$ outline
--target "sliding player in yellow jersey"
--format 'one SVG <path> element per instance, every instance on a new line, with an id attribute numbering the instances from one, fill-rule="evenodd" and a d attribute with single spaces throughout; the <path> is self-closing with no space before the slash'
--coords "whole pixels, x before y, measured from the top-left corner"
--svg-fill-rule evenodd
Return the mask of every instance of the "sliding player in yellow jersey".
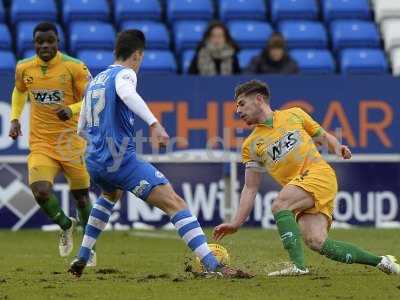
<path id="1" fill-rule="evenodd" d="M 232 222 L 219 225 L 214 229 L 214 238 L 219 241 L 226 235 L 236 232 L 246 220 L 250 213 L 264 172 L 268 172 L 278 183 L 282 185 L 282 189 L 272 205 L 272 210 L 283 245 L 288 253 L 293 266 L 268 274 L 272 276 L 303 275 L 309 273 L 305 263 L 301 236 L 309 248 L 333 260 L 348 264 L 357 263 L 377 267 L 384 272 L 390 274 L 400 274 L 400 267 L 393 256 L 377 256 L 349 243 L 330 239 L 328 233 L 331 224 L 335 198 L 337 191 L 337 182 L 335 172 L 323 158 L 320 154 L 316 146 L 325 145 L 331 153 L 334 153 L 345 159 L 351 159 L 351 153 L 348 147 L 339 143 L 335 137 L 327 132 L 305 112 L 299 108 L 272 111 L 270 105 L 270 94 L 268 86 L 261 81 L 253 80 L 236 86 L 235 95 L 237 111 L 241 118 L 246 124 L 254 127 L 253 131 L 242 145 L 242 158 L 245 165 L 245 184 L 242 191 L 238 212 Z"/>
<path id="2" fill-rule="evenodd" d="M 12 105 L 10 137 L 15 139 L 21 134 L 19 118 L 28 97 L 31 103 L 30 122 L 30 136 L 29 140 L 30 152 L 28 159 L 29 183 L 35 199 L 42 209 L 62 230 L 60 237 L 59 246 L 60 256 L 68 256 L 73 248 L 72 234 L 75 224 L 75 220 L 66 216 L 62 210 L 58 200 L 52 193 L 53 178 L 62 170 L 67 179 L 76 202 L 80 220 L 83 226 L 86 225 L 91 209 L 88 190 L 90 181 L 85 165 L 83 157 L 86 145 L 84 140 L 76 134 L 77 125 L 83 93 L 90 78 L 90 74 L 86 66 L 80 61 L 58 52 L 58 34 L 55 24 L 45 22 L 39 24 L 35 27 L 33 35 L 36 55 L 17 63 L 15 77 L 15 86 L 12 96 Z M 92 263 L 95 263 L 94 257 L 94 252 Z"/>

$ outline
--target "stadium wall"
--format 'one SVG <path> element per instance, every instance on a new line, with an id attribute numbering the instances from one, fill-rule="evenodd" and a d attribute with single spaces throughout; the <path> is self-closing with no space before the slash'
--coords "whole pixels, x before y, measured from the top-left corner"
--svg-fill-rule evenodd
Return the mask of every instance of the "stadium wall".
<path id="1" fill-rule="evenodd" d="M 355 225 L 383 227 L 397 227 L 400 223 L 400 154 L 400 141 L 398 133 L 400 122 L 400 96 L 398 92 L 398 80 L 392 77 L 353 77 L 331 76 L 322 77 L 292 76 L 258 76 L 270 84 L 272 92 L 272 107 L 276 109 L 297 105 L 307 111 L 327 129 L 336 133 L 356 154 L 352 163 L 329 158 L 338 175 L 340 193 L 337 198 L 337 207 L 335 211 L 336 226 L 348 227 Z M 168 76 L 144 75 L 139 77 L 139 91 L 149 103 L 172 137 L 172 146 L 157 156 L 150 148 L 146 137 L 148 133 L 142 121 L 136 121 L 138 126 L 137 145 L 138 151 L 149 156 L 168 177 L 202 222 L 207 225 L 215 225 L 231 212 L 224 201 L 227 169 L 226 163 L 237 164 L 241 141 L 249 132 L 235 117 L 235 105 L 232 100 L 234 86 L 238 83 L 253 78 L 248 76 L 204 78 L 192 76 Z M 23 137 L 15 142 L 8 138 L 10 103 L 10 97 L 13 86 L 13 74 L 0 74 L 0 186 L 0 227 L 15 229 L 46 226 L 50 223 L 39 210 L 31 196 L 27 183 L 26 156 L 28 152 L 28 123 L 29 109 L 25 110 L 23 117 Z M 111 222 L 115 228 L 169 226 L 167 218 L 157 209 L 152 209 L 129 193 L 116 209 Z M 248 224 L 253 226 L 272 227 L 273 221 L 269 206 L 280 188 L 266 176 Z M 65 180 L 60 176 L 55 185 L 55 189 L 64 209 L 72 214 L 74 209 Z M 238 164 L 237 181 L 231 193 L 234 210 L 243 181 L 243 167 Z M 95 188 L 91 196 L 95 198 Z"/>

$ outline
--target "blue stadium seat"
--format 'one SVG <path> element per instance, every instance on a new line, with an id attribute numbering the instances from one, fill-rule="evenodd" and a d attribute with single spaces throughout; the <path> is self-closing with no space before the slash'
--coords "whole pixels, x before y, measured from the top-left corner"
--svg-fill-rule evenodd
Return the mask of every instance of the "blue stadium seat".
<path id="1" fill-rule="evenodd" d="M 10 12 L 11 22 L 14 24 L 20 21 L 41 21 L 45 20 L 48 21 L 57 21 L 57 11 L 56 6 L 54 0 L 40 0 L 42 1 L 34 0 L 13 0 L 11 6 Z"/>
<path id="2" fill-rule="evenodd" d="M 346 49 L 341 52 L 340 59 L 341 57 L 340 65 L 342 74 L 383 74 L 388 72 L 388 64 L 383 51 L 379 49 Z"/>
<path id="3" fill-rule="evenodd" d="M 336 19 L 371 19 L 371 12 L 369 6 L 368 0 L 324 0 L 322 3 L 322 8 L 325 21 L 330 21 Z"/>
<path id="4" fill-rule="evenodd" d="M 101 49 L 105 50 L 107 49 L 112 50 L 114 46 L 115 32 L 114 28 L 111 24 L 102 22 L 75 22 L 71 23 L 69 41 L 70 51 L 74 52 L 85 48 L 88 49 Z"/>
<path id="5" fill-rule="evenodd" d="M 0 0 L 0 22 L 4 22 L 5 20 L 5 10 L 3 4 L 4 3 Z"/>
<path id="6" fill-rule="evenodd" d="M 380 37 L 376 25 L 372 22 L 356 20 L 336 20 L 331 23 L 330 30 L 331 28 L 332 44 L 334 50 L 338 50 L 344 48 L 369 47 L 380 47 Z"/>
<path id="7" fill-rule="evenodd" d="M 242 70 L 246 69 L 249 65 L 252 59 L 257 56 L 260 55 L 262 50 L 258 49 L 244 49 L 239 52 L 238 57 L 240 67 Z"/>
<path id="8" fill-rule="evenodd" d="M 264 0 L 219 0 L 219 14 L 221 20 L 226 21 L 234 19 L 238 19 L 265 20 L 266 18 L 266 8 Z"/>
<path id="9" fill-rule="evenodd" d="M 177 70 L 176 61 L 171 51 L 165 50 L 149 50 L 145 53 L 141 68 L 141 72 L 146 73 L 175 73 Z"/>
<path id="10" fill-rule="evenodd" d="M 265 47 L 266 43 L 273 31 L 269 23 L 258 21 L 231 21 L 228 25 L 232 38 L 237 42 L 240 48 L 261 48 Z"/>
<path id="11" fill-rule="evenodd" d="M 6 24 L 0 24 L 0 49 L 4 49 L 7 50 L 12 48 L 12 41 L 10 32 Z"/>
<path id="12" fill-rule="evenodd" d="M 137 29 L 141 30 L 145 34 L 146 40 L 146 48 L 151 49 L 169 49 L 170 40 L 169 33 L 166 27 L 163 23 L 151 21 L 125 21 L 121 23 L 121 30 L 132 29 Z"/>
<path id="13" fill-rule="evenodd" d="M 184 73 L 188 73 L 188 70 L 195 54 L 195 50 L 186 50 L 181 56 L 181 60 L 182 72 Z"/>
<path id="14" fill-rule="evenodd" d="M 119 25 L 122 21 L 129 20 L 150 20 L 159 21 L 161 18 L 161 8 L 159 0 L 114 0 L 114 18 Z"/>
<path id="15" fill-rule="evenodd" d="M 175 47 L 178 52 L 183 50 L 192 49 L 196 48 L 204 33 L 207 27 L 207 22 L 203 21 L 180 21 L 175 23 L 173 27 L 175 42 Z"/>
<path id="16" fill-rule="evenodd" d="M 318 15 L 318 8 L 316 0 L 271 0 L 271 17 L 273 22 L 275 22 L 284 19 L 317 19 Z"/>
<path id="17" fill-rule="evenodd" d="M 62 9 L 63 17 L 63 21 L 67 24 L 72 21 L 87 21 L 91 20 L 96 21 L 108 21 L 110 16 L 110 10 L 108 4 L 106 0 L 63 0 L 63 5 Z"/>
<path id="18" fill-rule="evenodd" d="M 290 51 L 290 55 L 297 63 L 301 73 L 308 74 L 330 74 L 335 72 L 335 63 L 332 55 L 329 50 L 313 49 L 297 49 Z"/>
<path id="19" fill-rule="evenodd" d="M 12 72 L 14 71 L 16 63 L 15 57 L 13 52 L 0 50 L 0 58 L 1 56 L 0 63 L 0 73 L 5 72 L 5 73 Z"/>
<path id="20" fill-rule="evenodd" d="M 22 55 L 22 54 L 25 50 L 34 49 L 33 38 L 33 33 L 34 27 L 40 22 L 31 22 L 27 21 L 29 22 L 19 22 L 19 23 L 17 27 L 17 37 L 16 41 L 17 55 Z M 64 33 L 60 25 L 56 24 L 59 37 L 60 40 L 59 47 L 61 50 L 65 48 L 65 42 Z"/>
<path id="21" fill-rule="evenodd" d="M 110 65 L 112 64 L 114 60 L 114 56 L 112 51 L 102 50 L 82 50 L 77 53 L 77 58 L 81 60 L 86 64 L 90 71 L 92 75 L 93 76 L 98 75 L 97 74 L 105 69 Z"/>
<path id="22" fill-rule="evenodd" d="M 169 21 L 184 20 L 208 20 L 212 18 L 213 14 L 213 8 L 212 4 L 210 0 L 169 0 L 167 3 L 167 16 Z"/>
<path id="23" fill-rule="evenodd" d="M 306 21 L 282 21 L 279 25 L 279 30 L 283 35 L 287 42 L 287 46 L 290 48 L 327 48 L 328 39 L 326 31 L 324 26 L 320 22 L 312 21 Z"/>

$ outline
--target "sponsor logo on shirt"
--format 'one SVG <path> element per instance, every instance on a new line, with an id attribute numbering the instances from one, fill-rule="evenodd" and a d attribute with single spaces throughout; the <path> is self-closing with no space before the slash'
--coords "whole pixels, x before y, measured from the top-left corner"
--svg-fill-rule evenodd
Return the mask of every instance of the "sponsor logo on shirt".
<path id="1" fill-rule="evenodd" d="M 43 89 L 39 90 L 32 90 L 33 99 L 36 103 L 43 104 L 58 104 L 64 102 L 64 91 L 62 90 L 52 90 Z"/>
<path id="2" fill-rule="evenodd" d="M 297 147 L 300 143 L 300 135 L 299 131 L 289 131 L 282 137 L 280 139 L 269 145 L 267 151 L 268 155 L 273 162 L 279 161 L 280 160 L 284 157 L 291 151 Z"/>

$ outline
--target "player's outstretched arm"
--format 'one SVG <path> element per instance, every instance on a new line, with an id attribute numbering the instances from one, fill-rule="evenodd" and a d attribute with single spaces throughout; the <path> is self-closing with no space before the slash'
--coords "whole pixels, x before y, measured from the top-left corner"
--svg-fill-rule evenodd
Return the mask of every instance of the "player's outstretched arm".
<path id="1" fill-rule="evenodd" d="M 335 136 L 325 131 L 319 136 L 320 137 L 314 139 L 317 145 L 327 145 L 329 153 L 335 154 L 343 158 L 344 159 L 350 159 L 352 155 L 351 151 L 348 147 L 348 146 L 341 144 Z"/>
<path id="2" fill-rule="evenodd" d="M 20 91 L 15 87 L 12 94 L 11 115 L 10 119 L 11 121 L 9 135 L 12 139 L 16 139 L 17 137 L 22 135 L 19 119 L 21 115 L 26 102 L 27 97 L 27 93 L 26 92 L 22 92 Z"/>
<path id="3" fill-rule="evenodd" d="M 327 146 L 330 153 L 336 154 L 341 157 L 345 159 L 351 159 L 351 151 L 346 145 L 342 145 L 336 138 L 336 137 L 331 134 L 327 132 L 309 115 L 300 108 L 295 108 L 292 110 L 302 118 L 303 123 L 303 127 L 306 131 L 313 139 L 314 143 L 318 146 L 322 145 Z"/>
<path id="4" fill-rule="evenodd" d="M 245 175 L 245 184 L 242 190 L 239 207 L 234 220 L 230 223 L 224 223 L 219 225 L 215 227 L 213 234 L 213 238 L 218 241 L 222 239 L 224 236 L 235 233 L 246 220 L 248 217 L 253 207 L 255 198 L 257 194 L 259 186 L 261 182 L 262 178 L 262 172 L 255 168 L 246 168 Z"/>

